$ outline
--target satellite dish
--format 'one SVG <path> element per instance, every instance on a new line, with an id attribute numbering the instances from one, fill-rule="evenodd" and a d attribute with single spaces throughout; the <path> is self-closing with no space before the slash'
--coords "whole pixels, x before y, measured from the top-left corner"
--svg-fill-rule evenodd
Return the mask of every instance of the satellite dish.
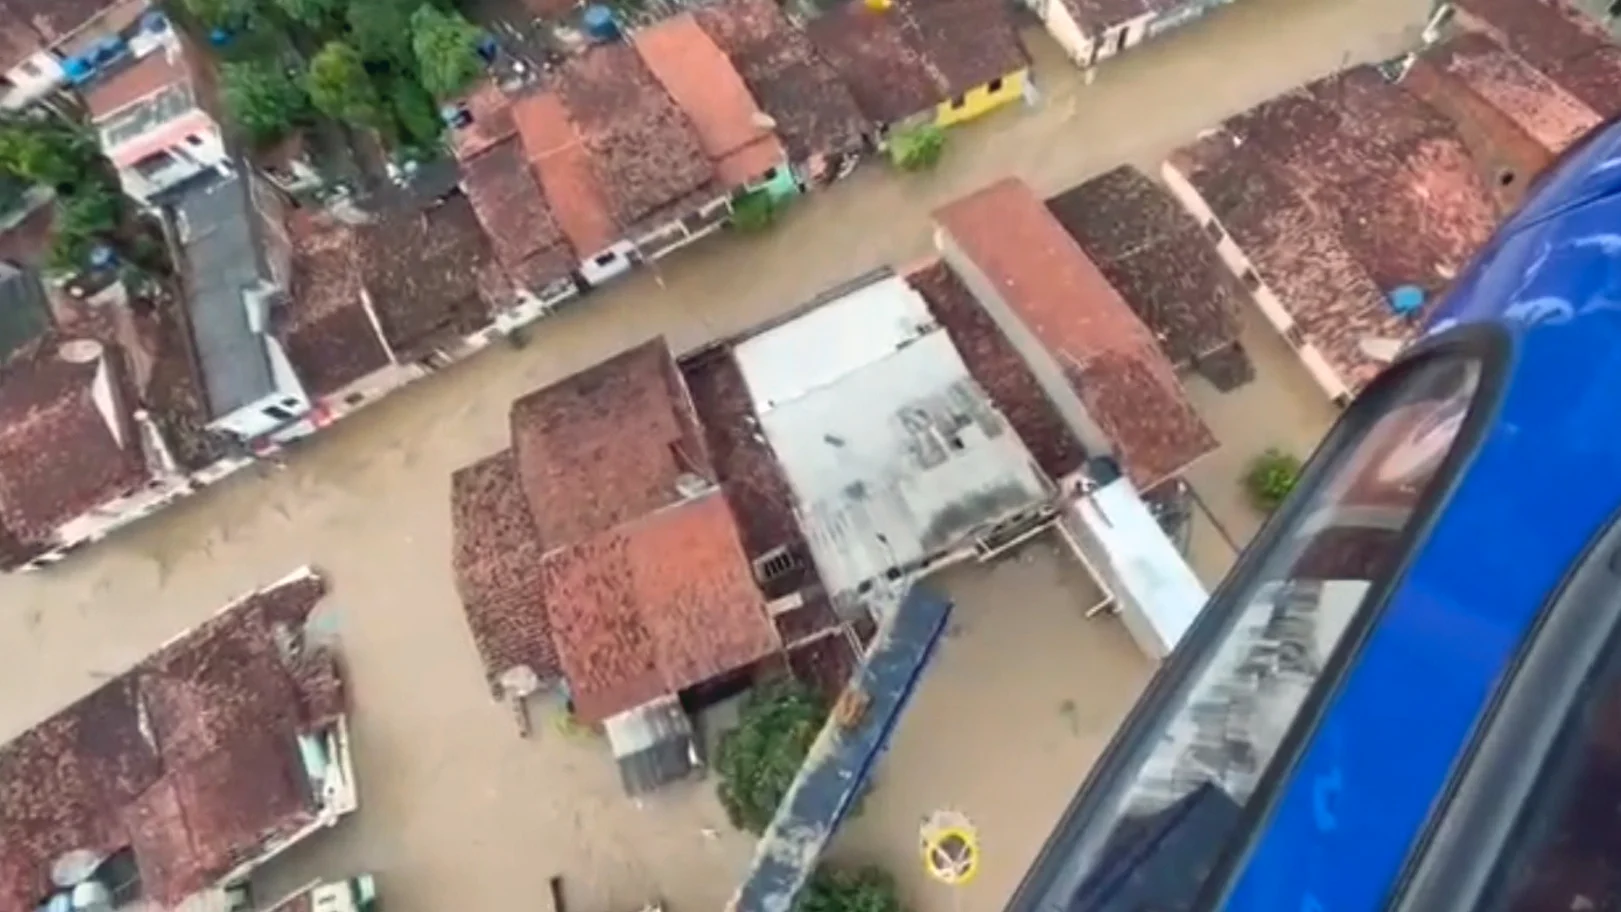
<path id="1" fill-rule="evenodd" d="M 59 888 L 71 888 L 89 879 L 104 860 L 100 854 L 84 849 L 68 851 L 56 859 L 51 868 L 51 881 Z"/>
<path id="2" fill-rule="evenodd" d="M 101 357 L 103 350 L 101 343 L 91 339 L 71 339 L 60 344 L 58 348 L 58 355 L 61 359 L 70 363 L 81 364 L 88 364 L 93 363 Z"/>
<path id="3" fill-rule="evenodd" d="M 1390 338 L 1365 338 L 1359 341 L 1359 348 L 1363 355 L 1371 360 L 1387 364 L 1393 362 L 1405 347 L 1405 343 L 1401 340 Z"/>

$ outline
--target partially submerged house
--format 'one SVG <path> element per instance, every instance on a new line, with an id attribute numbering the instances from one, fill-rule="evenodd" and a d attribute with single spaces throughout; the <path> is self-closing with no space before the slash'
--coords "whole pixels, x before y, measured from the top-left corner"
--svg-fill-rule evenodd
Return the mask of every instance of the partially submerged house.
<path id="1" fill-rule="evenodd" d="M 559 687 L 579 721 L 603 727 L 631 794 L 646 792 L 689 771 L 697 759 L 682 702 L 746 687 L 758 663 L 779 653 L 781 642 L 742 544 L 739 527 L 718 479 L 682 377 L 663 342 L 654 340 L 518 400 L 512 410 L 513 448 L 458 471 L 452 483 L 456 574 L 470 625 L 495 694 L 517 700 L 546 685 Z"/>
<path id="2" fill-rule="evenodd" d="M 1202 608 L 1207 594 L 1138 495 L 1173 479 L 1218 443 L 1196 412 L 1154 336 L 1031 189 L 1016 179 L 1007 179 L 942 207 L 936 214 L 936 244 L 944 260 L 1028 366 L 1030 373 L 1089 459 L 1060 480 L 1059 529 L 1079 558 L 1091 571 L 1143 650 L 1157 659 L 1168 654 Z"/>
<path id="3" fill-rule="evenodd" d="M 880 274 L 794 317 L 736 343 L 732 349 L 764 436 L 782 467 L 809 552 L 835 609 L 848 618 L 863 610 L 884 616 L 916 578 L 950 561 L 992 553 L 1046 525 L 1055 490 L 1009 423 L 974 380 L 947 332 L 934 320 L 924 299 L 899 276 Z"/>
<path id="4" fill-rule="evenodd" d="M 1267 320 L 1288 341 L 1327 396 L 1346 402 L 1417 334 L 1420 318 L 1539 173 L 1552 159 L 1608 114 L 1590 103 L 1592 81 L 1608 79 L 1611 56 L 1596 49 L 1543 48 L 1588 34 L 1552 5 L 1535 0 L 1514 10 L 1483 0 L 1464 7 L 1507 17 L 1527 30 L 1505 45 L 1472 15 L 1456 17 L 1462 29 L 1385 68 L 1357 67 L 1311 84 L 1236 116 L 1171 157 L 1162 173 L 1179 202 L 1211 233 L 1223 262 L 1240 279 Z M 1545 63 L 1518 54 L 1512 47 L 1524 47 Z"/>
<path id="5" fill-rule="evenodd" d="M 1071 60 L 1084 69 L 1089 69 L 1150 39 L 1194 21 L 1233 0 L 1022 0 L 1032 10 Z"/>
<path id="6" fill-rule="evenodd" d="M 1025 97 L 1029 59 L 1005 11 L 998 4 L 972 0 L 902 0 L 880 11 L 858 2 L 841 4 L 806 23 L 805 29 L 814 46 L 844 80 L 864 114 L 879 135 L 921 124 L 948 125 L 968 120 Z"/>
<path id="7" fill-rule="evenodd" d="M 116 908 L 223 908 L 227 891 L 273 857 L 358 808 L 342 680 L 334 653 L 312 621 L 325 587 L 319 577 L 306 570 L 244 597 L 67 708 L 0 747 L 0 794 L 7 812 L 0 819 L 0 908 L 33 909 L 56 896 L 101 900 Z"/>

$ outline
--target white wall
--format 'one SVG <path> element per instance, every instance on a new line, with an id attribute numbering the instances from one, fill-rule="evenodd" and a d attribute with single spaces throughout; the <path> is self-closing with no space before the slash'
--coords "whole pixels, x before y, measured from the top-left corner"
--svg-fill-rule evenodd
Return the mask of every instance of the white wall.
<path id="1" fill-rule="evenodd" d="M 65 82 L 65 74 L 57 57 L 48 51 L 38 51 L 4 74 L 13 87 L 0 100 L 0 107 L 9 110 L 18 110 L 31 104 Z"/>

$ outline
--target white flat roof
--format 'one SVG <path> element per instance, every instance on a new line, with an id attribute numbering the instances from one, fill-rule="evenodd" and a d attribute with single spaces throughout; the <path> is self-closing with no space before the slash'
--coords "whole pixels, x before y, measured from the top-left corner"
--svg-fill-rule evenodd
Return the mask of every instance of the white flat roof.
<path id="1" fill-rule="evenodd" d="M 836 599 L 896 570 L 909 574 L 928 559 L 961 546 L 995 522 L 1049 501 L 1050 486 L 1015 432 L 972 378 L 946 332 L 935 324 L 921 298 L 902 279 L 884 279 L 737 346 L 735 356 L 754 401 L 763 433 L 773 449 L 797 500 L 798 518 L 824 584 Z"/>

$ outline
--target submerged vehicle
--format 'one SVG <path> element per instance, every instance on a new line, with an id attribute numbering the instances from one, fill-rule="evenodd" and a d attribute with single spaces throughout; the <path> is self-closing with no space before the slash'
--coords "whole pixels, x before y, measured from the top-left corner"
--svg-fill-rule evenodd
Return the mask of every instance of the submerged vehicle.
<path id="1" fill-rule="evenodd" d="M 1352 403 L 1308 463 L 1294 492 L 1247 549 L 1094 768 L 1011 900 L 1009 912 L 1302 912 L 1621 909 L 1621 125 L 1595 129 L 1551 167 L 1430 314 L 1425 333 Z"/>

